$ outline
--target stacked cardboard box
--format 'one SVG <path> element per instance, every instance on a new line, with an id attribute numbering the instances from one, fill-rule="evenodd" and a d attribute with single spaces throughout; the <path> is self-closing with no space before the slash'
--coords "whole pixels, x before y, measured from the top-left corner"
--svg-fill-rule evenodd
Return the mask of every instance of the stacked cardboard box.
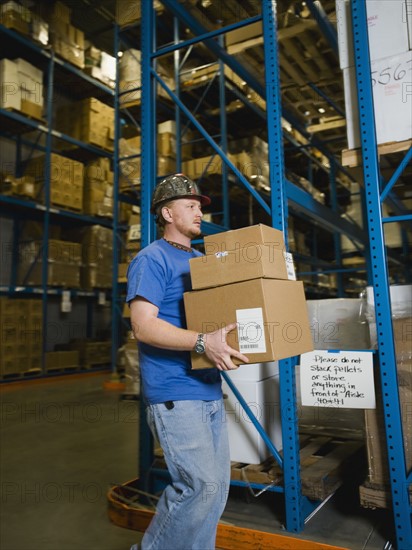
<path id="1" fill-rule="evenodd" d="M 49 239 L 48 244 L 47 275 L 47 284 L 50 286 L 60 286 L 72 288 L 80 288 L 81 245 L 75 242 L 53 239 Z M 19 284 L 26 285 L 42 285 L 43 255 L 43 241 L 36 240 L 20 242 L 19 253 L 18 278 Z"/>
<path id="2" fill-rule="evenodd" d="M 409 65 L 411 60 L 412 40 L 410 25 L 412 17 L 407 0 L 367 0 L 366 4 L 368 20 L 369 49 L 370 51 L 376 135 L 378 144 L 406 140 L 412 138 Z M 351 14 L 351 2 L 347 0 L 338 0 L 336 3 L 340 66 L 343 72 L 347 127 L 348 148 L 351 149 L 360 147 L 360 135 L 353 46 L 353 36 Z"/>
<path id="3" fill-rule="evenodd" d="M 129 228 L 127 235 L 126 247 L 125 252 L 123 258 L 123 263 L 126 267 L 122 267 L 123 272 L 126 269 L 129 263 L 135 256 L 139 251 L 141 247 L 141 228 L 140 207 L 134 207 L 133 213 L 131 215 L 128 222 Z"/>
<path id="4" fill-rule="evenodd" d="M 83 340 L 75 340 L 70 342 L 70 349 L 78 352 L 80 365 L 84 368 L 89 368 L 93 365 L 109 364 L 111 361 L 111 341 Z"/>
<path id="5" fill-rule="evenodd" d="M 313 349 L 303 286 L 295 277 L 292 256 L 286 253 L 282 232 L 261 224 L 205 237 L 205 256 L 190 261 L 190 268 L 193 292 L 185 293 L 184 299 L 188 328 L 200 332 L 210 332 L 230 323 L 238 322 L 238 329 L 228 334 L 228 344 L 247 355 L 251 363 L 271 361 L 293 356 Z M 192 354 L 192 368 L 197 369 L 214 367 L 205 355 Z"/>
<path id="6" fill-rule="evenodd" d="M 49 31 L 48 30 L 48 24 L 37 14 L 32 11 L 26 6 L 20 3 L 13 1 L 4 2 L 0 7 L 0 23 L 7 28 L 12 29 L 20 33 L 30 37 L 37 42 L 44 46 L 48 44 Z"/>
<path id="7" fill-rule="evenodd" d="M 84 192 L 83 199 L 83 210 L 85 214 L 113 218 L 113 173 L 110 168 L 110 159 L 102 157 L 88 163 L 85 167 Z"/>
<path id="8" fill-rule="evenodd" d="M 390 293 L 398 382 L 398 386 L 406 463 L 406 470 L 410 471 L 412 464 L 412 425 L 410 421 L 410 405 L 412 397 L 412 285 L 392 285 L 390 289 Z M 377 392 L 377 408 L 365 411 L 366 438 L 368 453 L 368 476 L 366 481 L 360 488 L 360 496 L 361 504 L 365 507 L 390 507 L 390 485 L 388 465 L 387 446 L 385 435 L 384 413 L 379 378 L 376 379 Z M 368 287 L 366 293 L 366 315 L 369 321 L 370 336 L 372 347 L 377 347 L 377 334 L 375 317 L 373 287 Z"/>
<path id="9" fill-rule="evenodd" d="M 0 324 L 2 332 L 2 342 L 0 348 L 0 376 L 4 376 L 28 371 L 35 368 L 39 369 L 42 365 L 41 359 L 42 355 L 43 327 L 42 300 L 36 299 L 12 299 L 4 297 L 0 299 Z"/>
<path id="10" fill-rule="evenodd" d="M 89 75 L 114 89 L 116 76 L 116 58 L 99 49 L 89 42 L 86 42 L 85 55 L 85 67 L 84 71 Z"/>
<path id="11" fill-rule="evenodd" d="M 60 1 L 52 3 L 44 2 L 38 6 L 40 15 L 48 22 L 50 33 L 49 37 L 50 43 L 56 54 L 79 68 L 84 69 L 84 52 L 85 44 L 83 31 L 71 25 L 71 9 Z"/>
<path id="12" fill-rule="evenodd" d="M 112 288 L 113 244 L 113 232 L 111 229 L 96 225 L 78 229 L 70 230 L 65 234 L 80 242 L 82 253 L 81 278 L 81 284 L 82 288 L 90 289 L 97 288 Z"/>
<path id="13" fill-rule="evenodd" d="M 4 58 L 0 60 L 0 83 L 1 88 L 0 101 L 0 107 L 6 109 L 13 109 L 38 120 L 42 119 L 43 107 L 43 72 L 22 58 L 12 60 Z"/>
<path id="14" fill-rule="evenodd" d="M 125 27 L 139 22 L 141 18 L 141 0 L 116 0 L 116 19 L 118 26 Z M 164 7 L 162 3 L 158 0 L 154 0 L 153 5 L 154 9 L 159 13 L 163 11 Z"/>
<path id="15" fill-rule="evenodd" d="M 45 363 L 46 371 L 58 370 L 73 369 L 79 367 L 79 350 L 73 350 L 71 351 L 57 351 L 47 352 L 45 355 Z"/>
<path id="16" fill-rule="evenodd" d="M 82 163 L 51 152 L 50 161 L 50 204 L 78 211 L 82 211 L 83 205 L 83 196 L 84 166 Z M 45 176 L 46 164 L 46 155 L 41 155 L 30 160 L 27 166 L 26 174 L 34 178 L 36 185 L 35 195 L 44 201 Z"/>
<path id="17" fill-rule="evenodd" d="M 114 109 L 108 105 L 94 98 L 87 98 L 68 105 L 64 105 L 57 110 L 56 117 L 56 125 L 59 130 L 80 141 L 100 147 L 105 150 L 109 151 L 113 151 L 114 132 Z M 67 149 L 77 147 L 66 142 L 61 142 L 60 147 Z"/>
<path id="18" fill-rule="evenodd" d="M 35 185 L 34 178 L 29 176 L 24 176 L 20 178 L 15 177 L 9 174 L 0 174 L 0 192 L 5 195 L 14 195 L 26 197 L 31 199 L 35 199 Z"/>
<path id="19" fill-rule="evenodd" d="M 141 54 L 140 50 L 134 49 L 129 49 L 125 51 L 120 59 L 119 66 L 119 101 L 121 106 L 126 106 L 140 101 L 141 95 Z"/>

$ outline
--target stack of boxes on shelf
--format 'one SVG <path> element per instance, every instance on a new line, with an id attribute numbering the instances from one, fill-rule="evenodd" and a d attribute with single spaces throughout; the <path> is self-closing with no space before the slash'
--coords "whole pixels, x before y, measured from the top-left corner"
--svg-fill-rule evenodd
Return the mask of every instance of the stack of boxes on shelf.
<path id="1" fill-rule="evenodd" d="M 116 3 L 116 21 L 118 25 L 122 27 L 126 27 L 138 23 L 141 19 L 141 1 L 117 0 Z M 159 13 L 163 11 L 164 7 L 160 0 L 154 0 L 153 5 L 154 9 Z"/>
<path id="2" fill-rule="evenodd" d="M 85 62 L 84 47 L 85 49 L 84 35 L 83 31 L 71 25 L 71 9 L 62 2 L 58 1 L 54 3 L 44 2 L 38 6 L 40 14 L 49 24 L 49 37 L 50 43 L 56 54 L 68 61 L 80 69 L 84 68 Z"/>
<path id="3" fill-rule="evenodd" d="M 278 449 L 282 447 L 279 406 L 278 359 L 294 356 L 313 349 L 302 282 L 296 280 L 291 255 L 285 252 L 283 233 L 263 224 L 204 237 L 206 256 L 190 260 L 190 271 L 193 291 L 184 294 L 185 308 L 188 328 L 200 332 L 210 332 L 233 322 L 238 322 L 238 328 L 227 335 L 229 345 L 245 354 L 250 359 L 250 364 L 240 366 L 238 370 L 229 374 Z M 224 388 L 232 461 L 251 463 L 260 463 L 270 454 L 248 417 L 225 383 Z M 212 368 L 212 364 L 205 355 L 197 355 L 192 353 L 192 369 Z"/>
<path id="4" fill-rule="evenodd" d="M 49 238 L 48 243 L 47 276 L 47 284 L 51 286 L 61 286 L 71 288 L 80 288 L 80 270 L 82 262 L 82 249 L 80 243 L 63 240 Z M 42 285 L 43 253 L 43 249 L 44 245 L 43 240 L 20 241 L 19 251 L 18 278 L 19 285 L 33 285 L 37 286 Z"/>
<path id="5" fill-rule="evenodd" d="M 376 123 L 377 144 L 407 140 L 412 138 L 410 119 L 411 115 L 410 98 L 410 68 L 412 44 L 412 15 L 409 2 L 405 0 L 367 0 L 368 32 L 371 64 L 375 122 Z M 347 0 L 338 0 L 336 4 L 340 65 L 343 72 L 347 126 L 348 149 L 360 148 L 359 117 L 357 99 L 351 11 L 351 2 Z"/>
<path id="6" fill-rule="evenodd" d="M 412 285 L 392 285 L 390 289 L 390 294 L 396 358 L 398 386 L 402 424 L 405 458 L 406 456 L 406 470 L 410 471 L 412 464 L 412 424 L 410 420 L 410 407 L 412 396 Z M 376 375 L 377 396 L 377 409 L 365 410 L 365 421 L 368 464 L 368 474 L 366 482 L 360 487 L 360 496 L 361 504 L 365 507 L 390 507 L 391 502 L 387 450 L 385 437 L 384 416 L 379 375 Z M 374 296 L 372 287 L 367 287 L 366 292 L 366 307 L 365 312 L 369 325 L 371 344 L 373 348 L 377 348 L 377 328 L 375 316 Z"/>
<path id="7" fill-rule="evenodd" d="M 113 151 L 114 131 L 114 108 L 94 98 L 87 98 L 58 108 L 56 114 L 56 127 L 62 132 L 78 140 L 88 144 L 94 145 L 108 151 Z M 59 146 L 63 149 L 69 149 L 74 148 L 77 146 L 62 141 Z"/>
<path id="8" fill-rule="evenodd" d="M 129 49 L 124 51 L 120 59 L 119 64 L 119 102 L 121 107 L 126 108 L 132 105 L 139 104 L 141 96 L 141 54 L 140 50 L 134 49 Z"/>
<path id="9" fill-rule="evenodd" d="M 85 167 L 84 193 L 83 197 L 84 213 L 89 215 L 109 218 L 113 218 L 113 172 L 110 166 L 110 159 L 101 157 L 89 162 Z"/>
<path id="10" fill-rule="evenodd" d="M 79 367 L 79 354 L 78 350 L 66 350 L 64 351 L 56 351 L 46 352 L 45 357 L 45 368 L 46 372 L 56 371 L 73 370 L 73 369 L 77 370 Z"/>
<path id="11" fill-rule="evenodd" d="M 81 241 L 83 259 L 81 273 L 81 284 L 82 288 L 87 289 L 100 288 L 112 288 L 113 245 L 113 232 L 111 229 L 97 225 L 81 229 Z"/>
<path id="12" fill-rule="evenodd" d="M 19 33 L 29 37 L 43 47 L 49 43 L 49 30 L 48 25 L 44 20 L 44 19 L 21 3 L 13 1 L 9 1 L 0 5 L 0 23 L 7 28 L 17 31 Z"/>
<path id="13" fill-rule="evenodd" d="M 44 103 L 43 96 L 43 71 L 21 58 L 13 60 L 4 58 L 0 60 L 0 83 L 1 88 L 0 103 L 0 107 L 4 109 L 8 109 L 17 111 L 31 118 L 38 120 L 42 120 L 43 107 Z"/>
<path id="14" fill-rule="evenodd" d="M 51 152 L 49 170 L 50 168 L 50 204 L 56 206 L 64 207 L 66 209 L 76 211 L 83 211 L 83 205 L 84 165 L 80 162 L 62 156 Z M 34 178 L 36 187 L 35 196 L 45 201 L 45 186 L 46 156 L 41 155 L 30 160 L 27 165 L 26 174 Z"/>
<path id="15" fill-rule="evenodd" d="M 111 361 L 111 341 L 95 340 L 90 341 L 80 340 L 72 340 L 69 345 L 71 350 L 77 351 L 79 355 L 79 361 L 82 368 L 91 368 L 95 365 L 108 365 Z"/>
<path id="16" fill-rule="evenodd" d="M 2 297 L 0 300 L 0 322 L 2 329 L 2 342 L 0 348 L 0 377 L 6 377 L 9 375 L 16 375 L 27 372 L 31 370 L 41 368 L 42 362 L 43 323 L 42 306 L 42 301 L 38 299 L 13 299 Z"/>
<path id="17" fill-rule="evenodd" d="M 23 197 L 31 199 L 35 199 L 35 183 L 34 178 L 28 175 L 23 176 L 19 178 L 7 173 L 4 174 L 0 173 L 0 193 L 6 195 L 11 195 Z"/>
<path id="18" fill-rule="evenodd" d="M 108 86 L 114 89 L 116 76 L 116 58 L 99 49 L 86 40 L 85 55 L 85 67 L 84 72 L 94 78 L 102 82 Z"/>

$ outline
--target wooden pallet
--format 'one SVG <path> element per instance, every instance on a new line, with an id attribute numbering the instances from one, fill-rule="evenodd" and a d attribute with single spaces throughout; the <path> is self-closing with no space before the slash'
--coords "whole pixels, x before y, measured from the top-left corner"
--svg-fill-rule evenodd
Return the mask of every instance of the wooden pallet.
<path id="1" fill-rule="evenodd" d="M 390 154 L 397 153 L 408 150 L 412 145 L 412 139 L 399 142 L 392 142 L 378 145 L 378 155 L 386 155 Z M 350 149 L 342 151 L 342 166 L 352 167 L 356 167 L 362 165 L 362 152 L 361 147 L 357 149 Z"/>
<path id="2" fill-rule="evenodd" d="M 347 463 L 364 445 L 362 441 L 355 441 L 322 436 L 317 436 L 304 439 L 301 443 L 300 457 L 302 494 L 314 500 L 323 500 L 339 488 L 342 483 Z M 252 465 L 237 463 L 232 463 L 231 474 L 232 480 L 240 480 L 251 483 L 282 485 L 283 481 L 283 472 L 274 459 L 271 457 L 259 465 Z"/>
<path id="3" fill-rule="evenodd" d="M 272 533 L 242 527 L 238 525 L 229 525 L 222 522 L 218 524 L 216 540 L 216 548 L 223 550 L 237 550 L 241 548 L 245 550 L 268 549 L 286 550 L 290 549 L 299 550 L 344 550 L 343 548 L 295 537 L 292 535 Z M 140 480 L 137 479 L 112 487 L 107 494 L 109 520 L 117 526 L 142 532 L 146 530 L 155 513 L 153 509 L 142 504 L 138 490 Z"/>

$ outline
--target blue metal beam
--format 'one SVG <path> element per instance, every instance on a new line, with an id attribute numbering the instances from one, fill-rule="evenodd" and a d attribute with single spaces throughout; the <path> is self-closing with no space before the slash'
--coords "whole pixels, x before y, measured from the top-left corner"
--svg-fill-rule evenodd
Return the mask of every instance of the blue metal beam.
<path id="1" fill-rule="evenodd" d="M 313 17 L 317 22 L 321 30 L 328 41 L 334 53 L 338 56 L 339 52 L 336 28 L 332 25 L 327 16 L 320 1 L 318 0 L 306 0 L 306 3 Z"/>
<path id="2" fill-rule="evenodd" d="M 400 401 L 399 396 L 394 337 L 391 313 L 391 304 L 388 272 L 386 258 L 381 209 L 379 162 L 376 135 L 368 35 L 366 4 L 365 0 L 351 0 L 357 93 L 358 97 L 365 193 L 367 205 L 367 217 L 372 259 L 371 263 L 379 358 L 379 372 L 381 377 L 382 397 L 387 445 L 388 467 L 391 484 L 394 521 L 398 550 L 406 550 L 412 548 L 412 528 L 403 433 Z"/>

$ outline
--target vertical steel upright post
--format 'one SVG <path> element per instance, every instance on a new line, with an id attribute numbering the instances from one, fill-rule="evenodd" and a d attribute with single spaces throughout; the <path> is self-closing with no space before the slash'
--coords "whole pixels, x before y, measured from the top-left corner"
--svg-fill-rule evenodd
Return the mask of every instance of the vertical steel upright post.
<path id="1" fill-rule="evenodd" d="M 115 24 L 114 33 L 114 54 L 116 61 L 116 71 L 114 101 L 114 140 L 113 163 L 113 232 L 112 243 L 113 245 L 112 258 L 113 265 L 112 270 L 112 275 L 111 332 L 112 336 L 111 355 L 111 367 L 112 375 L 116 374 L 117 366 L 117 352 L 119 345 L 119 315 L 118 292 L 118 270 L 119 256 L 118 252 L 119 242 L 118 226 L 119 216 L 119 202 L 118 198 L 119 192 L 119 151 L 120 129 L 119 104 L 119 60 L 118 56 L 119 48 L 119 29 L 117 24 Z"/>
<path id="2" fill-rule="evenodd" d="M 388 464 L 392 494 L 392 503 L 397 544 L 397 550 L 406 550 L 412 548 L 411 508 L 409 498 L 410 479 L 407 474 L 404 447 L 399 396 L 391 310 L 390 293 L 384 241 L 380 195 L 380 181 L 371 76 L 371 68 L 368 39 L 366 4 L 364 0 L 353 0 L 351 4 L 352 15 L 356 78 L 359 112 L 368 230 L 370 238 L 371 269 L 374 297 L 382 396 L 387 444 Z"/>
<path id="3" fill-rule="evenodd" d="M 152 193 L 156 180 L 156 143 L 155 120 L 156 105 L 154 80 L 152 74 L 152 56 L 155 45 L 155 35 L 154 31 L 155 17 L 153 6 L 153 0 L 147 0 L 141 3 L 142 16 L 141 23 L 141 80 L 142 84 L 141 97 L 141 244 L 142 248 L 151 243 L 156 238 L 156 231 L 154 222 L 150 214 L 150 206 Z M 145 488 L 150 489 L 148 477 L 153 458 L 153 443 L 149 428 L 146 421 L 144 401 L 140 399 L 139 432 L 139 460 L 140 482 Z"/>
<path id="4" fill-rule="evenodd" d="M 50 222 L 50 197 L 52 168 L 51 164 L 52 142 L 53 138 L 52 134 L 53 120 L 54 82 L 54 69 L 55 65 L 54 54 L 52 53 L 48 64 L 47 81 L 47 90 L 46 113 L 47 126 L 45 159 L 44 172 L 44 194 L 45 200 L 44 229 L 42 243 L 43 247 L 42 252 L 42 302 L 43 324 L 43 339 L 42 362 L 42 372 L 45 373 L 45 354 L 47 346 L 47 330 L 48 324 L 47 319 L 48 311 L 48 295 L 47 291 L 48 279 L 49 232 Z"/>
<path id="5" fill-rule="evenodd" d="M 224 62 L 219 57 L 218 61 L 219 71 L 218 79 L 219 77 L 219 93 L 220 115 L 221 136 L 220 145 L 223 152 L 227 155 L 228 149 L 228 144 L 227 121 L 226 115 L 225 68 Z M 222 161 L 222 197 L 223 227 L 230 227 L 229 195 L 228 178 L 228 169 L 226 163 Z M 218 37 L 220 46 L 224 47 L 224 36 L 222 35 Z M 244 169 L 240 171 L 244 173 Z"/>
<path id="6" fill-rule="evenodd" d="M 282 123 L 279 60 L 277 40 L 276 4 L 274 0 L 262 0 L 266 87 L 266 101 L 269 153 L 272 225 L 283 232 L 286 246 L 287 244 L 287 199 L 286 195 Z M 281 409 L 284 467 L 284 489 L 286 520 L 286 527 L 288 531 L 299 532 L 303 529 L 304 522 L 303 501 L 301 490 L 299 448 L 296 401 L 295 374 L 295 363 L 290 359 L 279 361 L 280 381 L 280 399 Z"/>

